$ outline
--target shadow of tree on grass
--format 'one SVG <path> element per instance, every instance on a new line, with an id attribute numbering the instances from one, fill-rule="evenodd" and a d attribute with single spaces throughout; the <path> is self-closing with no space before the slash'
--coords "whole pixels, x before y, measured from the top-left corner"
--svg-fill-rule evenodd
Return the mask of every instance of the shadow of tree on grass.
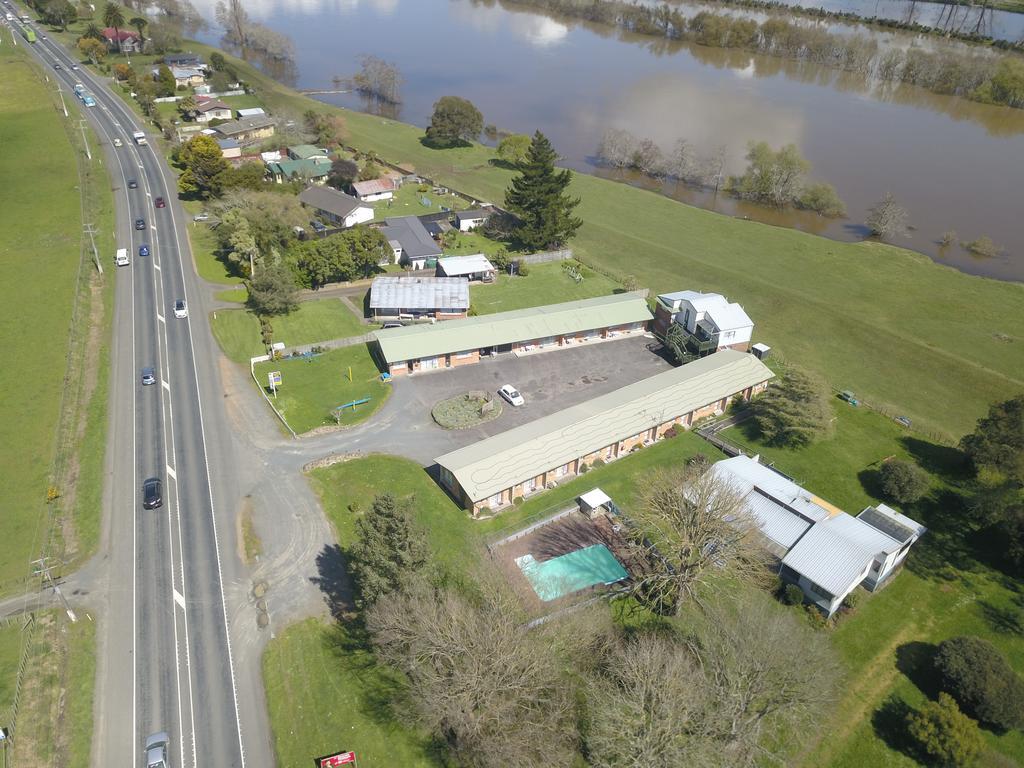
<path id="1" fill-rule="evenodd" d="M 928 697 L 933 699 L 937 697 L 940 690 L 940 684 L 934 661 L 938 647 L 930 642 L 912 641 L 899 646 L 896 651 L 896 667 L 903 674 Z"/>

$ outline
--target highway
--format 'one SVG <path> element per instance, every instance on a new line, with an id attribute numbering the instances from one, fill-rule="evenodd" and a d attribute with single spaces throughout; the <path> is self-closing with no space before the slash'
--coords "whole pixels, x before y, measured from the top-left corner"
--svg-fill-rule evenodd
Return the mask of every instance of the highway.
<path id="1" fill-rule="evenodd" d="M 74 84 L 81 83 L 96 100 L 96 107 L 82 109 L 100 138 L 106 162 L 115 198 L 117 246 L 129 249 L 131 265 L 115 267 L 112 253 L 99 253 L 105 271 L 116 271 L 115 328 L 112 346 L 111 407 L 104 541 L 107 576 L 106 610 L 101 623 L 93 765 L 117 767 L 145 765 L 143 745 L 148 734 L 163 730 L 171 734 L 170 757 L 172 766 L 238 767 L 272 765 L 257 662 L 249 661 L 243 675 L 237 675 L 226 588 L 245 581 L 236 553 L 235 511 L 240 492 L 235 474 L 236 452 L 220 401 L 223 395 L 202 292 L 194 272 L 187 235 L 188 219 L 176 199 L 175 177 L 154 147 L 133 144 L 132 132 L 142 129 L 139 118 L 102 81 L 83 68 L 71 70 L 79 62 L 51 39 L 28 46 L 60 87 L 74 122 Z M 149 476 L 163 479 L 163 506 L 153 510 L 142 509 L 142 483 Z M 140 372 L 145 365 L 157 368 L 156 384 L 143 387 Z M 177 298 L 186 300 L 190 316 L 177 319 L 172 306 Z M 149 245 L 151 256 L 139 256 L 141 244 Z M 154 207 L 157 196 L 166 199 L 166 207 Z M 135 219 L 145 219 L 145 229 L 134 228 Z"/>

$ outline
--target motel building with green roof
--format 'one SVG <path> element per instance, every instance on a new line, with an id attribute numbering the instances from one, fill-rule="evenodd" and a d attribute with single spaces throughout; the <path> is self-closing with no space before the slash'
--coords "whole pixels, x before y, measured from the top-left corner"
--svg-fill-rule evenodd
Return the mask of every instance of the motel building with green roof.
<path id="1" fill-rule="evenodd" d="M 666 431 L 678 425 L 687 429 L 703 417 L 722 413 L 734 398 L 749 399 L 765 390 L 774 373 L 751 354 L 726 348 L 708 356 L 446 454 L 437 458 L 439 481 L 460 504 L 475 516 L 500 510 L 520 498 L 544 490 L 578 475 L 583 465 L 592 466 L 595 461 L 612 461 L 664 438 Z"/>
<path id="2" fill-rule="evenodd" d="M 414 325 L 380 330 L 375 333 L 377 351 L 384 369 L 395 377 L 477 363 L 483 358 L 506 353 L 522 355 L 582 345 L 646 333 L 648 325 L 653 318 L 645 300 L 637 294 L 624 293 L 564 303 L 446 321 L 442 323 Z"/>

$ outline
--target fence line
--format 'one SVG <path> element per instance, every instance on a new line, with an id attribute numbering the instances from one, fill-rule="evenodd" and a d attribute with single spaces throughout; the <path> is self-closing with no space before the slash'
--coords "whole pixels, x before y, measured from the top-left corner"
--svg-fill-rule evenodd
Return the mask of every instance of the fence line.
<path id="1" fill-rule="evenodd" d="M 291 355 L 295 356 L 311 352 L 318 349 L 337 349 L 374 342 L 376 338 L 372 332 L 359 336 L 347 337 L 317 342 L 312 344 L 288 347 L 286 356 Z"/>
<path id="2" fill-rule="evenodd" d="M 568 260 L 575 258 L 572 248 L 564 248 L 555 250 L 534 253 L 521 256 L 510 257 L 514 260 L 528 264 L 537 264 Z"/>
<path id="3" fill-rule="evenodd" d="M 556 521 L 579 511 L 579 505 L 574 505 L 535 522 L 511 534 L 487 544 L 488 551 L 492 551 L 496 548 L 507 544 L 530 534 L 539 529 Z M 502 529 L 494 535 L 500 535 L 511 528 L 513 526 L 509 526 Z M 537 514 L 544 514 L 548 511 L 545 510 Z M 523 521 L 519 523 L 521 525 Z"/>

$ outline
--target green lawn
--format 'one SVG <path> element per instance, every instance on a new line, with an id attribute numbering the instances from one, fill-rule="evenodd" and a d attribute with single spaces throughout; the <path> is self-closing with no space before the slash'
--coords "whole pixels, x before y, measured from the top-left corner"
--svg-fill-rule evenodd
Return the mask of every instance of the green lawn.
<path id="1" fill-rule="evenodd" d="M 961 552 L 962 535 L 949 533 L 961 511 L 952 498 L 943 494 L 958 471 L 955 452 L 918 439 L 888 419 L 862 408 L 855 408 L 835 400 L 835 436 L 802 450 L 769 449 L 738 427 L 723 431 L 723 438 L 744 444 L 762 455 L 811 491 L 855 515 L 868 504 L 876 502 L 874 476 L 880 461 L 888 457 L 918 460 L 926 469 L 941 470 L 944 475 L 933 475 L 933 497 L 903 510 L 932 529 L 912 550 L 908 564 L 889 586 L 867 598 L 855 614 L 841 622 L 831 636 L 850 673 L 830 722 L 821 726 L 825 737 L 803 762 L 808 767 L 822 765 L 853 768 L 864 765 L 912 766 L 917 764 L 902 752 L 892 749 L 876 730 L 873 717 L 890 697 L 916 708 L 926 697 L 905 670 L 898 668 L 898 655 L 939 642 L 955 634 L 977 634 L 997 644 L 1017 670 L 1024 670 L 1024 614 L 1015 584 L 974 561 L 969 553 Z M 1024 733 L 1014 732 L 998 737 L 986 731 L 989 748 L 1024 762 Z"/>
<path id="2" fill-rule="evenodd" d="M 0 717 L 6 717 L 13 702 L 18 666 L 21 658 L 22 642 L 21 623 L 16 620 L 11 623 L 0 625 Z"/>
<path id="3" fill-rule="evenodd" d="M 243 285 L 242 287 L 220 291 L 214 294 L 215 299 L 222 301 L 244 304 L 248 299 L 248 291 Z"/>
<path id="4" fill-rule="evenodd" d="M 329 298 L 302 302 L 294 312 L 288 315 L 270 318 L 274 340 L 283 342 L 290 347 L 306 345 L 329 340 L 363 335 L 377 326 L 362 325 L 357 316 L 339 299 Z M 237 362 L 247 363 L 251 357 L 266 354 L 261 338 L 259 321 L 253 313 L 247 310 L 218 310 L 214 315 L 211 323 L 214 334 L 222 349 L 229 358 Z"/>
<path id="5" fill-rule="evenodd" d="M 94 280 L 92 293 L 87 285 L 94 273 L 90 264 L 80 284 L 82 210 L 76 154 L 65 131 L 63 115 L 57 111 L 43 80 L 29 64 L 23 47 L 3 46 L 0 55 L 5 74 L 0 80 L 0 143 L 6 150 L 5 182 L 0 186 L 0 209 L 9 225 L 0 229 L 0 280 L 4 293 L 4 312 L 0 314 L 0 332 L 6 340 L 7 363 L 0 374 L 0 386 L 6 394 L 0 406 L 0 418 L 6 439 L 0 442 L 0 463 L 5 481 L 0 484 L 0 509 L 4 509 L 4 545 L 0 554 L 0 593 L 13 587 L 16 580 L 26 575 L 29 561 L 38 556 L 46 511 L 46 498 L 61 412 L 62 397 L 67 397 L 67 419 L 88 418 L 87 432 L 102 446 L 106 427 L 107 336 L 103 332 L 95 342 L 89 386 L 95 396 L 91 405 L 84 400 L 90 391 L 79 388 L 90 377 L 76 355 L 72 378 L 66 381 L 73 303 L 77 291 L 81 299 L 75 350 L 82 351 L 90 320 L 109 325 L 110 279 Z M 101 451 L 91 451 L 74 470 L 75 456 L 66 461 L 69 479 L 77 471 L 79 485 L 60 488 L 69 514 L 76 514 L 76 537 L 69 540 L 69 558 L 89 553 L 98 535 Z M 98 229 L 97 245 L 108 277 L 114 275 L 111 202 L 108 181 L 98 159 L 89 168 L 90 210 Z"/>
<path id="6" fill-rule="evenodd" d="M 368 397 L 370 402 L 346 410 L 341 418 L 341 425 L 351 425 L 363 421 L 379 408 L 390 394 L 390 385 L 381 383 L 378 370 L 365 344 L 330 351 L 309 359 L 296 358 L 257 364 L 255 370 L 258 381 L 265 387 L 269 371 L 281 371 L 282 384 L 275 402 L 276 407 L 282 412 L 292 429 L 300 434 L 318 427 L 337 424 L 331 413 L 335 407 Z"/>
<path id="7" fill-rule="evenodd" d="M 468 255 L 482 253 L 488 256 L 492 256 L 502 248 L 508 249 L 508 244 L 488 238 L 476 231 L 466 232 L 454 231 L 445 238 L 444 253 L 448 255 Z"/>
<path id="8" fill-rule="evenodd" d="M 188 227 L 189 240 L 192 247 L 194 261 L 198 275 L 209 282 L 225 285 L 239 285 L 243 282 L 243 278 L 232 271 L 224 261 L 217 257 L 216 253 L 219 247 L 215 232 L 204 222 L 191 222 Z M 192 201 L 182 202 L 188 214 L 193 215 L 202 210 L 202 204 Z"/>
<path id="9" fill-rule="evenodd" d="M 467 208 L 468 204 L 461 198 L 453 194 L 437 195 L 430 189 L 422 193 L 417 184 L 405 183 L 397 190 L 391 200 L 382 200 L 371 203 L 377 220 L 381 220 L 385 218 L 410 215 L 421 215 L 440 212 L 442 207 L 446 207 L 452 210 L 459 210 Z M 426 206 L 421 203 L 423 199 L 429 200 L 430 205 Z"/>
<path id="10" fill-rule="evenodd" d="M 584 280 L 578 284 L 570 278 L 559 262 L 530 265 L 527 277 L 502 274 L 491 284 L 475 284 L 471 286 L 471 304 L 480 315 L 608 295 L 622 288 L 610 278 L 583 267 Z"/>

